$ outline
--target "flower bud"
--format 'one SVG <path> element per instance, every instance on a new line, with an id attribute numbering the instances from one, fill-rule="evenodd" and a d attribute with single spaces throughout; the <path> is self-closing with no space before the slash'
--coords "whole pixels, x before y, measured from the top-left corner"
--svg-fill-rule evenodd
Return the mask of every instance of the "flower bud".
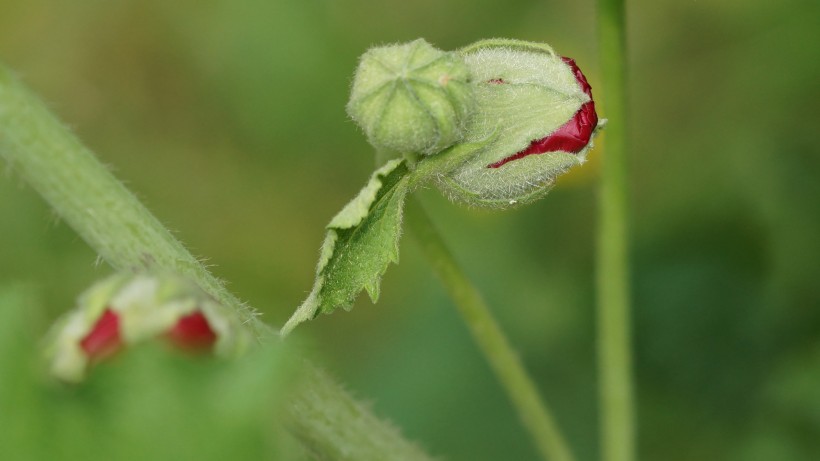
<path id="1" fill-rule="evenodd" d="M 410 43 L 376 48 L 371 49 L 362 56 L 354 78 L 350 100 L 347 106 L 348 114 L 359 124 L 374 147 L 404 153 L 433 154 L 461 140 L 467 120 L 472 110 L 473 104 L 468 68 L 457 53 L 438 50 L 421 38 Z"/>
<path id="2" fill-rule="evenodd" d="M 493 139 L 488 144 L 447 174 L 439 177 L 439 187 L 454 200 L 481 207 L 504 207 L 531 201 L 545 195 L 558 176 L 574 166 L 584 162 L 594 134 L 605 122 L 598 120 L 589 84 L 573 60 L 559 56 L 547 45 L 511 40 L 486 40 L 467 47 L 459 51 L 472 74 L 476 108 L 466 129 L 465 143 Z"/>
<path id="3" fill-rule="evenodd" d="M 113 276 L 94 285 L 80 297 L 77 307 L 54 326 L 48 351 L 53 375 L 65 381 L 78 381 L 82 379 L 89 364 L 97 363 L 116 353 L 125 347 L 152 338 L 163 337 L 180 349 L 215 353 L 219 356 L 234 356 L 244 351 L 250 342 L 250 335 L 232 313 L 217 303 L 192 282 L 174 275 L 124 274 Z"/>

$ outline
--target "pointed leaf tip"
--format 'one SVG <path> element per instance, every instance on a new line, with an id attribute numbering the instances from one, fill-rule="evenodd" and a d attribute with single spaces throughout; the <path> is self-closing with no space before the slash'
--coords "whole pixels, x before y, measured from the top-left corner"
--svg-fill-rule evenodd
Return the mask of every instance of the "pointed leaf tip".
<path id="1" fill-rule="evenodd" d="M 410 172 L 403 159 L 393 159 L 374 172 L 365 187 L 328 224 L 315 279 L 310 295 L 297 309 L 279 333 L 285 337 L 300 323 L 315 318 L 320 313 L 330 313 L 339 307 L 350 309 L 360 291 L 366 291 L 374 303 L 378 300 L 380 279 L 391 262 L 399 262 L 398 245 L 400 236 L 404 202 L 409 189 Z"/>

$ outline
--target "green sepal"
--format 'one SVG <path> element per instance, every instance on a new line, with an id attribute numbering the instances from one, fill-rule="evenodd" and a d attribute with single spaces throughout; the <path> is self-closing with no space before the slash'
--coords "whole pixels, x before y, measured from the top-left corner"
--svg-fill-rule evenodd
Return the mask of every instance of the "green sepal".
<path id="1" fill-rule="evenodd" d="M 389 161 L 373 173 L 367 185 L 328 223 L 326 236 L 322 246 L 313 287 L 308 297 L 285 324 L 280 333 L 285 335 L 302 322 L 313 319 L 321 313 L 330 313 L 339 307 L 349 309 L 360 292 L 365 289 L 374 303 L 378 300 L 380 279 L 391 262 L 397 263 L 399 258 L 399 244 L 403 207 L 410 183 L 410 172 L 403 158 Z"/>
<path id="2" fill-rule="evenodd" d="M 459 51 L 472 75 L 477 108 L 468 125 L 464 140 L 471 142 L 485 138 L 495 131 L 499 133 L 496 145 L 480 154 L 474 161 L 484 167 L 503 159 L 527 147 L 530 142 L 547 136 L 569 120 L 589 98 L 580 88 L 572 71 L 548 45 L 508 39 L 491 39 L 477 42 Z"/>

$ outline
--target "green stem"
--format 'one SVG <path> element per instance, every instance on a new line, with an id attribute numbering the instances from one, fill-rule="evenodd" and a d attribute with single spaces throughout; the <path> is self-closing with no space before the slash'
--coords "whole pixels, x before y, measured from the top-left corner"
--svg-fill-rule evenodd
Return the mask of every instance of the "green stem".
<path id="1" fill-rule="evenodd" d="M 433 461 L 418 446 L 403 439 L 398 429 L 388 423 L 378 420 L 373 414 L 368 405 L 358 402 L 348 395 L 339 393 L 339 385 L 325 373 L 318 369 L 308 365 L 305 380 L 311 383 L 310 387 L 296 394 L 291 400 L 288 406 L 290 431 L 295 434 L 305 448 L 319 460 L 374 461 L 396 460 L 401 461 Z M 333 405 L 317 405 L 316 402 L 327 402 L 332 401 Z"/>
<path id="2" fill-rule="evenodd" d="M 626 49 L 625 38 L 625 10 L 623 0 L 599 0 L 599 41 L 605 112 L 609 120 L 604 140 L 599 207 L 596 272 L 597 276 L 598 346 L 600 385 L 602 454 L 605 461 L 629 461 L 635 459 L 635 419 L 634 415 L 630 329 L 630 306 L 628 248 L 627 167 L 626 163 L 627 143 Z"/>
<path id="3" fill-rule="evenodd" d="M 40 101 L 12 76 L 11 72 L 0 66 L 0 154 L 16 172 L 56 210 L 59 215 L 106 261 L 116 269 L 129 271 L 162 268 L 187 276 L 195 280 L 222 304 L 235 310 L 260 338 L 268 333 L 268 327 L 259 320 L 251 309 L 226 290 L 222 282 L 212 275 L 142 204 L 67 128 L 60 123 Z"/>
<path id="4" fill-rule="evenodd" d="M 412 197 L 407 204 L 407 224 L 418 242 L 424 255 L 442 281 L 492 369 L 506 391 L 522 423 L 529 432 L 543 458 L 554 461 L 571 461 L 573 457 L 567 443 L 558 428 L 548 408 L 539 395 L 536 387 L 482 297 L 457 263 L 421 205 Z"/>
<path id="5" fill-rule="evenodd" d="M 112 266 L 120 270 L 158 269 L 171 270 L 188 276 L 227 307 L 233 308 L 261 339 L 272 336 L 272 330 L 259 320 L 252 309 L 239 301 L 148 211 L 44 105 L 0 64 L 0 156 L 33 187 L 80 236 Z M 314 371 L 292 398 L 292 424 L 298 438 L 312 442 L 310 447 L 322 460 L 372 460 L 401 459 L 411 461 L 430 461 L 429 457 L 405 439 L 390 425 L 378 419 L 366 407 L 356 402 L 337 384 L 322 373 Z M 331 424 L 356 428 L 343 431 L 325 427 L 330 421 L 311 419 L 322 414 L 335 416 Z M 374 434 L 383 439 L 377 445 L 371 442 Z M 397 452 L 404 458 L 394 457 Z"/>

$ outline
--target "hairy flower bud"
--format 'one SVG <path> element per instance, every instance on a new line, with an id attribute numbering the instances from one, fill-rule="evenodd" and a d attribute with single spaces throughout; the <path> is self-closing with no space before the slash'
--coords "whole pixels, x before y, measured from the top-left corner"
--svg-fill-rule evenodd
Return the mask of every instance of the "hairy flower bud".
<path id="1" fill-rule="evenodd" d="M 122 274 L 113 276 L 94 285 L 80 297 L 77 308 L 65 316 L 55 325 L 48 348 L 52 374 L 63 381 L 78 381 L 82 379 L 89 364 L 98 362 L 114 354 L 126 346 L 157 337 L 164 337 L 177 347 L 186 350 L 211 351 L 220 356 L 234 356 L 245 350 L 251 339 L 249 334 L 231 312 L 222 307 L 189 280 L 174 275 Z"/>
<path id="2" fill-rule="evenodd" d="M 547 45 L 511 40 L 487 40 L 465 47 L 460 52 L 473 77 L 476 109 L 466 129 L 465 142 L 477 142 L 488 139 L 493 141 L 438 180 L 440 188 L 454 200 L 481 207 L 504 207 L 531 201 L 545 195 L 558 176 L 574 166 L 583 163 L 596 130 L 603 126 L 604 121 L 599 122 L 592 99 L 591 88 L 573 60 L 559 56 Z"/>
<path id="3" fill-rule="evenodd" d="M 421 38 L 410 43 L 374 48 L 362 55 L 353 83 L 350 100 L 347 106 L 348 114 L 362 127 L 370 143 L 376 148 L 405 153 L 433 154 L 461 140 L 467 120 L 473 107 L 473 101 L 468 69 L 458 53 L 439 51 Z"/>

